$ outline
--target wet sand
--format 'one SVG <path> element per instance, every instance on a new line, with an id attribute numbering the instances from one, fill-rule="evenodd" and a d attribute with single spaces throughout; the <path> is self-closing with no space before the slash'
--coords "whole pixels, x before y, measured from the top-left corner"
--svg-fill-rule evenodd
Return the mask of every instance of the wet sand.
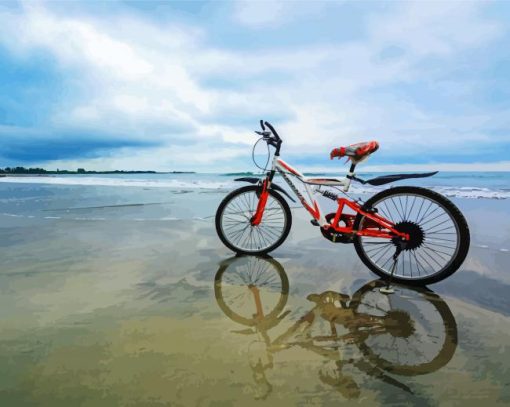
<path id="1" fill-rule="evenodd" d="M 509 213 L 505 202 L 458 200 L 472 228 L 473 245 L 464 267 L 448 280 L 430 287 L 436 294 L 402 287 L 390 298 L 378 293 L 375 278 L 359 261 L 352 246 L 326 242 L 298 211 L 288 242 L 272 254 L 275 259 L 236 259 L 218 240 L 211 220 L 132 221 L 125 219 L 86 222 L 72 219 L 52 219 L 2 218 L 0 236 L 0 406 L 96 406 L 329 405 L 347 402 L 363 405 L 507 405 L 510 401 L 510 345 L 509 259 L 510 227 L 498 218 Z M 228 276 L 243 278 L 255 272 L 269 282 L 261 291 L 262 311 L 257 318 L 251 290 L 242 292 Z M 344 293 L 345 307 L 331 307 L 331 301 Z M 405 313 L 388 314 L 389 304 Z M 491 226 L 499 222 L 499 232 L 494 232 Z M 361 333 L 372 321 L 368 335 Z"/>

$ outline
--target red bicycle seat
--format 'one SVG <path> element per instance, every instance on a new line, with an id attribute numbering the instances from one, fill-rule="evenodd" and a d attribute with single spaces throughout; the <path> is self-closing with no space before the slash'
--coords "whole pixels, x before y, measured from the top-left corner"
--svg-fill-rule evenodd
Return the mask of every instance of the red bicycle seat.
<path id="1" fill-rule="evenodd" d="M 369 155 L 376 151 L 379 147 L 378 141 L 370 141 L 368 142 L 363 142 L 354 144 L 344 147 L 339 147 L 332 150 L 330 154 L 330 158 L 341 157 L 347 156 L 354 161 L 359 161 L 365 158 Z"/>

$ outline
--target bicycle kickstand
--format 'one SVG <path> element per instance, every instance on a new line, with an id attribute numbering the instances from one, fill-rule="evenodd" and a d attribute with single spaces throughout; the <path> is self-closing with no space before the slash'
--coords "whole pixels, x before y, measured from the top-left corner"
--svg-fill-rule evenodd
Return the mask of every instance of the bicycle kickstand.
<path id="1" fill-rule="evenodd" d="M 393 294 L 395 290 L 391 287 L 391 283 L 393 275 L 396 269 L 398 262 L 398 257 L 402 251 L 402 247 L 401 244 L 397 245 L 397 246 L 395 254 L 393 256 L 393 262 L 389 278 L 388 279 L 387 284 L 386 286 L 379 289 L 380 293 L 388 295 L 389 294 Z"/>

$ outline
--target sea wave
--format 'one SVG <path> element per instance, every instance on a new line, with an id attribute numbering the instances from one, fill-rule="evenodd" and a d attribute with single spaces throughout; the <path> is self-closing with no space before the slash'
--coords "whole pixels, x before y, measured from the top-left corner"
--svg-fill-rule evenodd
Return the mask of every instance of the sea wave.
<path id="1" fill-rule="evenodd" d="M 447 197 L 454 198 L 481 199 L 510 199 L 510 191 L 503 189 L 495 189 L 476 187 L 466 187 L 444 186 L 426 186 L 426 188 L 433 190 Z M 392 186 L 382 187 L 361 186 L 353 184 L 350 189 L 349 193 L 360 194 L 374 194 Z"/>
<path id="2" fill-rule="evenodd" d="M 231 173 L 224 173 L 220 175 L 222 176 L 250 176 L 259 175 L 252 172 L 233 172 Z"/>
<path id="3" fill-rule="evenodd" d="M 166 188 L 180 190 L 181 193 L 190 192 L 186 190 L 194 190 L 206 192 L 223 192 L 237 187 L 241 184 L 232 180 L 182 179 L 167 179 L 169 178 L 155 179 L 111 178 L 107 177 L 50 177 L 4 177 L 0 178 L 0 183 L 46 184 L 55 185 L 70 185 L 124 187 L 157 188 Z M 507 188 L 496 188 L 456 186 L 427 186 L 431 189 L 448 197 L 455 198 L 482 199 L 510 199 L 510 190 Z M 373 194 L 389 187 L 374 187 L 366 185 L 361 185 L 352 183 L 349 193 L 356 194 Z"/>
<path id="4" fill-rule="evenodd" d="M 437 192 L 448 197 L 464 198 L 479 199 L 510 199 L 510 191 L 503 189 L 494 189 L 474 187 L 450 187 L 442 186 L 440 187 L 431 187 Z"/>
<path id="5" fill-rule="evenodd" d="M 0 182 L 7 183 L 39 184 L 62 185 L 104 186 L 117 187 L 137 187 L 191 189 L 207 189 L 211 190 L 228 188 L 233 186 L 235 182 L 229 181 L 222 182 L 218 181 L 198 180 L 156 179 L 139 179 L 117 178 L 95 177 L 5 177 L 0 180 Z"/>

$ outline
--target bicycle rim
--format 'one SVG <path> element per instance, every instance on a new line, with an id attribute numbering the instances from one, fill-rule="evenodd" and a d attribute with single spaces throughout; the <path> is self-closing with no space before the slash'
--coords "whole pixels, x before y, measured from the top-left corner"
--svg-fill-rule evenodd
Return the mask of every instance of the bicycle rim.
<path id="1" fill-rule="evenodd" d="M 435 199 L 418 193 L 403 192 L 388 195 L 371 204 L 372 208 L 377 208 L 378 214 L 395 223 L 395 229 L 410 234 L 410 240 L 408 245 L 399 256 L 394 275 L 399 280 L 421 280 L 433 278 L 446 271 L 456 259 L 460 249 L 460 235 L 459 226 L 453 214 L 442 203 Z M 396 241 L 381 238 L 367 237 L 360 237 L 359 241 L 361 250 L 369 262 L 383 273 L 389 275 L 393 264 L 393 256 L 396 251 L 397 245 Z M 359 227 L 363 228 L 363 219 Z"/>
<path id="2" fill-rule="evenodd" d="M 446 302 L 430 290 L 406 286 L 394 285 L 395 293 L 389 296 L 380 294 L 379 288 L 385 285 L 384 281 L 378 280 L 366 285 L 353 295 L 352 307 L 357 313 L 378 318 L 384 318 L 394 324 L 393 329 L 383 330 L 369 336 L 362 342 L 357 345 L 367 358 L 381 368 L 392 373 L 409 376 L 431 373 L 447 365 L 453 356 L 457 346 L 457 327 L 455 319 Z M 407 322 L 399 324 L 399 319 L 391 315 L 407 315 Z"/>
<path id="3" fill-rule="evenodd" d="M 225 238 L 232 246 L 241 251 L 249 253 L 255 253 L 262 252 L 274 246 L 281 238 L 284 234 L 286 229 L 288 220 L 282 203 L 270 194 L 268 197 L 262 220 L 259 225 L 253 226 L 251 223 L 251 219 L 255 213 L 259 199 L 255 190 L 240 193 L 232 197 L 230 201 L 226 204 L 221 214 L 220 221 L 221 232 Z"/>
<path id="4" fill-rule="evenodd" d="M 231 258 L 221 263 L 215 277 L 215 296 L 218 304 L 224 313 L 234 321 L 245 325 L 252 326 L 263 321 L 270 321 L 276 318 L 283 309 L 287 301 L 289 289 L 289 282 L 284 270 L 280 263 L 268 256 L 255 256 L 245 255 Z M 261 315 L 257 315 L 257 307 L 254 292 L 255 287 L 258 292 L 256 296 L 260 299 Z"/>

